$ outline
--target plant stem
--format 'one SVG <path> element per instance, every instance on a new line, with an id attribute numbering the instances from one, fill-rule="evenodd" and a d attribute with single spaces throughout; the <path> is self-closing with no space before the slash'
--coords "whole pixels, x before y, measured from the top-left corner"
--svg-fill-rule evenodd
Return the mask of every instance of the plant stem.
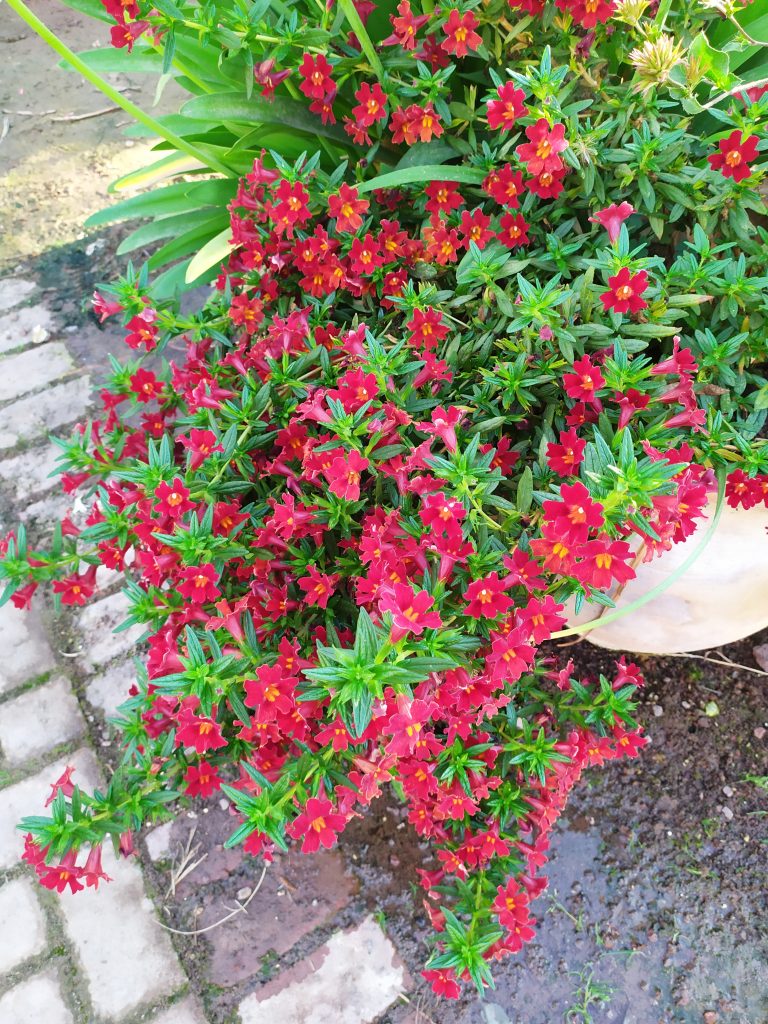
<path id="1" fill-rule="evenodd" d="M 756 87 L 761 87 L 768 84 L 768 77 L 754 81 L 743 83 L 733 88 L 727 92 L 723 92 L 702 106 L 700 112 L 710 109 L 723 100 L 735 95 Z"/>
<path id="2" fill-rule="evenodd" d="M 383 81 L 384 75 L 384 70 L 373 44 L 367 32 L 352 0 L 339 0 L 339 4 L 348 22 L 360 44 L 364 53 L 368 60 L 374 73 L 379 81 Z"/>
<path id="3" fill-rule="evenodd" d="M 75 53 L 43 22 L 30 10 L 22 0 L 7 0 L 8 4 L 29 27 L 34 31 L 58 54 L 87 80 L 127 113 L 155 134 L 164 139 L 180 151 L 184 152 L 209 168 L 228 177 L 235 177 L 234 172 L 215 157 L 206 154 L 191 143 L 178 136 L 133 103 L 91 68 Z"/>

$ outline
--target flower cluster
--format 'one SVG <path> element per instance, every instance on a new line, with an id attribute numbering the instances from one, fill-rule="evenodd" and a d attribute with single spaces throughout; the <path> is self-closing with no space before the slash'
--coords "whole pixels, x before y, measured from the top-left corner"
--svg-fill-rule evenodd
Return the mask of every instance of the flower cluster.
<path id="1" fill-rule="evenodd" d="M 768 99 L 750 96 L 726 116 L 728 138 L 691 142 L 679 107 L 644 88 L 630 95 L 617 53 L 629 55 L 633 34 L 609 22 L 619 5 L 561 0 L 554 26 L 542 18 L 543 0 L 520 0 L 503 19 L 486 8 L 447 4 L 419 14 L 403 0 L 369 47 L 376 4 L 342 4 L 357 12 L 332 46 L 328 16 L 305 33 L 297 19 L 248 25 L 212 5 L 186 12 L 222 47 L 222 66 L 262 91 L 253 106 L 304 130 L 314 123 L 323 145 L 257 153 L 237 179 L 182 183 L 176 201 L 186 204 L 199 188 L 226 201 L 228 256 L 211 272 L 212 296 L 190 316 L 134 269 L 94 298 L 98 318 L 121 317 L 131 358 L 115 366 L 101 394 L 101 413 L 61 444 L 63 484 L 88 502 L 86 518 L 66 517 L 49 552 L 31 546 L 22 528 L 0 541 L 3 598 L 27 608 L 38 586 L 49 582 L 58 604 L 82 605 L 94 591 L 99 567 L 125 572 L 130 621 L 147 627 L 147 656 L 119 716 L 128 751 L 107 795 L 83 793 L 67 773 L 54 786 L 52 818 L 28 818 L 26 856 L 47 886 L 74 890 L 103 878 L 97 851 L 107 841 L 129 854 L 135 830 L 175 800 L 226 796 L 238 818 L 230 843 L 267 860 L 291 842 L 307 854 L 328 846 L 388 788 L 407 804 L 409 822 L 433 851 L 419 877 L 435 938 L 425 977 L 439 994 L 458 996 L 461 982 L 492 985 L 491 962 L 518 951 L 533 935 L 532 903 L 545 887 L 550 834 L 583 770 L 638 753 L 645 741 L 633 711 L 640 670 L 622 656 L 609 676 L 580 680 L 547 643 L 567 630 L 569 608 L 586 600 L 609 605 L 641 563 L 691 536 L 715 499 L 746 506 L 766 500 L 765 381 L 764 240 L 752 223 Z M 129 35 L 146 19 L 158 46 L 167 45 L 168 15 L 140 2 L 114 15 Z M 507 75 L 507 19 L 534 16 L 534 41 Z M 599 44 L 610 40 L 610 69 L 598 91 Z M 208 110 L 210 89 L 191 102 Z M 694 104 L 696 84 L 679 101 Z"/>

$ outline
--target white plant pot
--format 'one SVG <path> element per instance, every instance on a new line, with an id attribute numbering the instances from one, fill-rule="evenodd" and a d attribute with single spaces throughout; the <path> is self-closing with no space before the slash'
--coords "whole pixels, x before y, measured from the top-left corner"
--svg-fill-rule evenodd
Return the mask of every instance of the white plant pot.
<path id="1" fill-rule="evenodd" d="M 762 504 L 749 510 L 724 508 L 714 533 L 696 561 L 662 593 L 634 611 L 588 631 L 584 635 L 592 644 L 609 649 L 652 654 L 679 653 L 713 648 L 740 640 L 768 626 L 768 509 Z M 693 536 L 653 560 L 637 566 L 637 574 L 614 599 L 617 611 L 632 603 L 669 578 L 701 542 L 708 523 L 702 521 Z M 585 604 L 578 615 L 569 615 L 568 625 L 573 626 L 595 620 L 600 616 L 601 607 Z M 709 515 L 714 513 L 714 502 L 710 502 Z M 605 616 L 614 609 L 605 609 Z"/>

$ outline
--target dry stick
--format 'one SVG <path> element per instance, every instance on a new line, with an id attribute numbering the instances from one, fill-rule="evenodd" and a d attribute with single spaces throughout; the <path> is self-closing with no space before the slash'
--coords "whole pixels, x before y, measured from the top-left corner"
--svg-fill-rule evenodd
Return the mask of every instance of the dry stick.
<path id="1" fill-rule="evenodd" d="M 714 658 L 690 652 L 680 652 L 682 653 L 663 654 L 657 656 L 663 658 L 671 657 L 680 658 L 688 658 L 703 661 L 724 667 L 728 667 L 753 673 L 761 676 L 768 677 L 768 672 L 761 669 L 735 662 L 720 652 L 722 658 Z"/>
<path id="2" fill-rule="evenodd" d="M 82 114 L 71 114 L 58 117 L 50 117 L 51 122 L 77 122 L 111 113 L 121 109 L 119 106 L 114 105 L 94 111 Z"/>
<path id="3" fill-rule="evenodd" d="M 159 921 L 157 922 L 163 929 L 175 934 L 194 937 L 203 934 L 216 928 L 224 924 L 239 914 L 246 911 L 247 906 L 260 889 L 265 877 L 268 865 L 265 864 L 258 882 L 256 886 L 246 900 L 242 903 L 237 902 L 236 908 L 218 921 L 204 928 L 196 930 L 179 930 L 166 925 Z"/>

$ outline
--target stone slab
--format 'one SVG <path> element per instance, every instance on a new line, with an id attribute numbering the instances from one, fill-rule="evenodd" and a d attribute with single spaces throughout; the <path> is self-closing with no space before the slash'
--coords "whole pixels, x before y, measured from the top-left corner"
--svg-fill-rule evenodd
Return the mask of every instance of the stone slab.
<path id="1" fill-rule="evenodd" d="M 33 391 L 41 390 L 55 381 L 69 374 L 74 368 L 72 359 L 64 344 L 57 342 L 53 342 L 12 355 L 5 356 L 0 362 L 0 403 L 18 398 Z"/>
<path id="2" fill-rule="evenodd" d="M 93 754 L 85 747 L 71 755 L 58 760 L 38 773 L 0 791 L 0 870 L 18 866 L 24 846 L 23 834 L 16 827 L 23 816 L 44 814 L 44 803 L 51 791 L 52 784 L 60 777 L 67 765 L 75 766 L 74 781 L 90 788 L 97 784 L 99 777 Z"/>
<path id="3" fill-rule="evenodd" d="M 0 353 L 39 344 L 47 340 L 55 327 L 53 317 L 49 310 L 41 305 L 33 305 L 13 310 L 0 317 Z"/>
<path id="4" fill-rule="evenodd" d="M 149 1024 L 206 1024 L 206 1019 L 196 1000 L 189 997 L 162 1011 L 159 1016 L 152 1018 Z"/>
<path id="5" fill-rule="evenodd" d="M 62 450 L 52 443 L 42 446 L 31 448 L 17 455 L 0 461 L 0 479 L 15 501 L 26 504 L 31 496 L 50 491 L 59 485 L 59 477 L 50 475 L 56 470 L 56 462 Z M 2 387 L 2 362 L 0 362 L 0 387 Z"/>
<path id="6" fill-rule="evenodd" d="M 73 1020 L 71 1013 L 63 1001 L 60 987 L 52 971 L 42 974 L 36 975 L 6 992 L 0 999 L 0 1021 L 4 1024 L 36 1024 L 41 1021 L 47 1024 L 72 1024 Z"/>
<path id="7" fill-rule="evenodd" d="M 108 668 L 99 670 L 86 684 L 86 695 L 89 702 L 100 709 L 106 718 L 114 716 L 118 707 L 129 698 L 129 688 L 136 682 L 136 669 L 132 660 L 117 662 Z"/>
<path id="8" fill-rule="evenodd" d="M 54 748 L 60 744 L 74 741 L 84 735 L 85 723 L 68 679 L 60 678 L 26 693 L 0 706 L 0 746 L 7 761 L 15 767 Z"/>
<path id="9" fill-rule="evenodd" d="M 45 919 L 35 893 L 36 885 L 27 878 L 17 878 L 5 884 L 0 890 L 0 973 L 6 974 L 31 957 L 42 953 L 46 946 L 46 928 Z"/>
<path id="10" fill-rule="evenodd" d="M 406 982 L 405 971 L 391 942 L 373 918 L 369 917 L 352 930 L 334 934 L 324 947 L 240 1002 L 241 1024 L 368 1024 L 373 1021 L 389 1007 L 404 990 Z"/>
<path id="11" fill-rule="evenodd" d="M 8 692 L 33 677 L 49 671 L 55 666 L 53 653 L 48 642 L 46 631 L 42 620 L 39 600 L 34 600 L 31 610 L 25 611 L 17 609 L 9 602 L 0 608 L 0 642 L 3 651 L 0 661 L 0 693 Z"/>
<path id="12" fill-rule="evenodd" d="M 23 303 L 36 289 L 37 285 L 34 281 L 21 278 L 10 277 L 0 280 L 0 310 L 5 311 Z"/>
<path id="13" fill-rule="evenodd" d="M 134 653 L 137 639 L 144 633 L 144 626 L 135 625 L 119 633 L 113 631 L 124 622 L 128 614 L 129 606 L 127 599 L 121 592 L 103 598 L 84 607 L 79 615 L 79 626 L 83 636 L 83 651 L 80 662 L 88 672 L 121 656 Z"/>
<path id="14" fill-rule="evenodd" d="M 0 425 L 0 449 L 12 448 L 23 442 L 43 437 L 56 428 L 76 422 L 85 417 L 91 394 L 90 377 L 84 376 L 48 388 L 39 394 L 21 399 L 4 408 Z"/>
<path id="15" fill-rule="evenodd" d="M 114 881 L 73 895 L 68 892 L 59 897 L 66 931 L 77 953 L 96 1016 L 120 1019 L 143 1005 L 156 1003 L 177 991 L 186 981 L 167 933 L 160 928 L 152 905 L 145 893 L 141 871 L 134 858 L 116 860 L 111 847 L 104 847 L 103 867 Z"/>

